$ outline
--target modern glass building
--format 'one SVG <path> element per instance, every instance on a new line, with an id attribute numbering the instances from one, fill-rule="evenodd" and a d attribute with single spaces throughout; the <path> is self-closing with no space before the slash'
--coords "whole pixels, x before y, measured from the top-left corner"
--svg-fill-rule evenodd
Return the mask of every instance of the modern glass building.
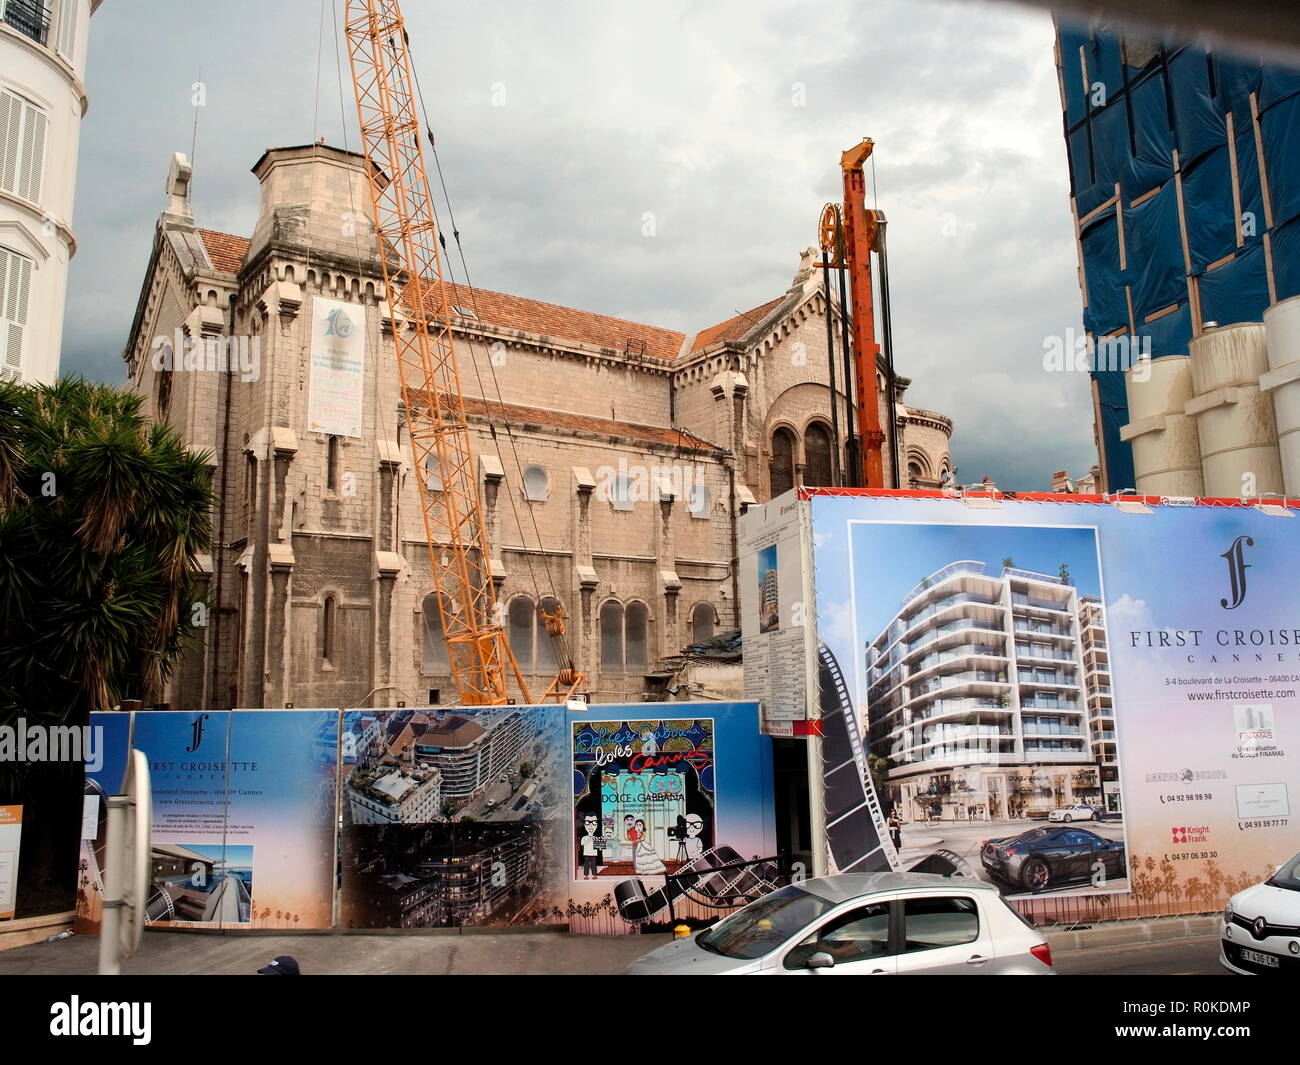
<path id="1" fill-rule="evenodd" d="M 1119 431 L 1129 420 L 1122 358 L 1100 356 L 1140 350 L 1152 357 L 1189 354 L 1188 343 L 1208 326 L 1261 321 L 1266 307 L 1300 293 L 1300 78 L 1300 73 L 1206 50 L 1064 21 L 1058 24 L 1057 59 L 1087 333 L 1098 343 L 1128 338 L 1126 345 L 1103 345 L 1091 372 L 1097 440 L 1106 490 L 1135 487 L 1132 452 Z"/>

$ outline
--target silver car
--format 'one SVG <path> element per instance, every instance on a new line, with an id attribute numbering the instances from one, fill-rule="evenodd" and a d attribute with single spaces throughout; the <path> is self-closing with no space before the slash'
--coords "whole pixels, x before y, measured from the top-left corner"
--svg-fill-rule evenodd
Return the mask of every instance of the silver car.
<path id="1" fill-rule="evenodd" d="M 806 880 L 768 894 L 705 930 L 654 950 L 625 970 L 632 975 L 707 974 L 826 974 L 830 975 L 949 974 L 1053 975 L 1050 949 L 1044 937 L 1002 899 L 995 885 L 969 878 L 912 873 L 840 874 Z"/>

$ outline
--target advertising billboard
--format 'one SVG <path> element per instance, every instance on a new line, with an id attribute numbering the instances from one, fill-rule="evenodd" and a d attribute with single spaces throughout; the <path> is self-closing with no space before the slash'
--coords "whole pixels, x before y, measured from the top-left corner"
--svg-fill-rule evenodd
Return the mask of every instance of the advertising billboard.
<path id="1" fill-rule="evenodd" d="M 734 904 L 696 905 L 665 892 L 666 880 L 692 861 L 716 875 L 693 885 L 697 897 L 720 885 L 729 900 L 775 886 L 768 870 L 729 866 L 775 855 L 771 744 L 759 731 L 757 704 L 720 702 L 592 706 L 575 712 L 561 705 L 324 710 L 149 711 L 94 715 L 104 756 L 87 776 L 87 812 L 78 901 L 78 931 L 97 932 L 102 908 L 105 806 L 101 799 L 119 790 L 129 747 L 144 751 L 150 766 L 153 809 L 149 926 L 180 928 L 417 929 L 566 925 L 578 932 L 625 933 L 654 928 L 674 917 L 716 918 Z M 632 883 L 652 899 L 627 920 L 614 904 L 617 891 Z"/>
<path id="2" fill-rule="evenodd" d="M 595 706 L 567 716 L 570 792 L 570 809 L 565 844 L 569 899 L 565 917 L 573 931 L 626 932 L 657 930 L 682 917 L 711 919 L 726 911 L 699 905 L 700 887 L 694 900 L 669 885 L 669 878 L 692 869 L 710 869 L 776 855 L 771 740 L 759 732 L 759 712 L 755 702 L 708 704 L 638 704 L 634 706 Z M 770 874 L 765 868 L 727 870 L 747 891 L 761 892 L 755 877 Z M 641 902 L 634 922 L 621 916 L 616 900 L 632 891 Z"/>
<path id="3" fill-rule="evenodd" d="M 107 823 L 107 798 L 121 792 L 126 771 L 133 715 L 129 712 L 97 712 L 90 715 L 90 724 L 98 757 L 87 761 L 83 797 L 83 815 L 78 869 L 74 928 L 77 934 L 98 934 L 102 913 Z"/>
<path id="4" fill-rule="evenodd" d="M 565 710 L 561 705 L 484 707 L 437 707 L 348 711 L 343 714 L 340 922 L 350 928 L 444 928 L 549 924 L 562 921 L 567 853 L 567 773 L 564 763 Z"/>
<path id="5" fill-rule="evenodd" d="M 812 662 L 816 649 L 815 633 L 807 621 L 813 591 L 807 553 L 809 534 L 807 508 L 790 494 L 748 515 L 741 528 L 740 579 L 742 590 L 741 628 L 744 652 L 744 691 L 746 698 L 761 703 L 763 731 L 771 735 L 787 737 L 805 734 L 810 716 L 809 694 L 816 682 Z"/>
<path id="6" fill-rule="evenodd" d="M 338 712 L 330 710 L 224 711 L 220 712 L 141 712 L 134 715 L 132 746 L 144 752 L 149 762 L 153 805 L 151 889 L 146 922 L 155 926 L 320 929 L 332 925 L 338 728 Z"/>
<path id="7" fill-rule="evenodd" d="M 994 882 L 1009 896 L 1030 900 L 1075 895 L 1123 897 L 1178 913 L 1212 910 L 1234 891 L 1265 878 L 1297 849 L 1291 818 L 1300 741 L 1300 614 L 1293 594 L 1300 528 L 1282 508 L 1028 501 L 1008 497 L 973 507 L 954 497 L 812 491 L 808 496 L 818 641 L 840 674 L 851 721 L 900 846 L 897 865 L 909 869 L 937 851 L 960 871 Z"/>

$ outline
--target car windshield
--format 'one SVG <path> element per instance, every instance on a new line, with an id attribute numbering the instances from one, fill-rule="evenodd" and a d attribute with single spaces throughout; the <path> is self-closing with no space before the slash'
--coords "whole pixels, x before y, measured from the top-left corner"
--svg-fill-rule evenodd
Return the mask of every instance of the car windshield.
<path id="1" fill-rule="evenodd" d="M 835 904 L 800 887 L 791 885 L 763 897 L 696 936 L 696 944 L 711 952 L 735 959 L 756 959 L 775 949 L 808 924 L 831 910 Z"/>
<path id="2" fill-rule="evenodd" d="M 1298 854 L 1280 868 L 1266 883 L 1272 886 L 1293 890 L 1300 891 L 1300 854 Z"/>

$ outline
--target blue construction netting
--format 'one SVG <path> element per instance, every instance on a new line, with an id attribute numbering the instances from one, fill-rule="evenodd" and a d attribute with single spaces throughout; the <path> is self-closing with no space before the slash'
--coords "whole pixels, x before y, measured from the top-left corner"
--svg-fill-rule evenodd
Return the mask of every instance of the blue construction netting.
<path id="1" fill-rule="evenodd" d="M 1138 327 L 1139 350 L 1155 358 L 1170 355 L 1186 355 L 1192 334 L 1190 303 L 1182 302 L 1176 310 Z"/>
<path id="2" fill-rule="evenodd" d="M 1204 322 L 1259 321 L 1268 304 L 1300 292 L 1300 70 L 1261 66 L 1258 62 L 1170 42 L 1134 41 L 1131 49 L 1119 35 L 1064 21 L 1058 27 L 1065 131 L 1086 301 L 1083 323 L 1094 339 L 1128 329 L 1154 357 L 1187 354 L 1190 341 Z M 1107 485 L 1111 490 L 1133 486 L 1131 450 L 1118 436 L 1129 417 L 1122 373 L 1094 370 L 1099 404 L 1099 430 Z"/>

